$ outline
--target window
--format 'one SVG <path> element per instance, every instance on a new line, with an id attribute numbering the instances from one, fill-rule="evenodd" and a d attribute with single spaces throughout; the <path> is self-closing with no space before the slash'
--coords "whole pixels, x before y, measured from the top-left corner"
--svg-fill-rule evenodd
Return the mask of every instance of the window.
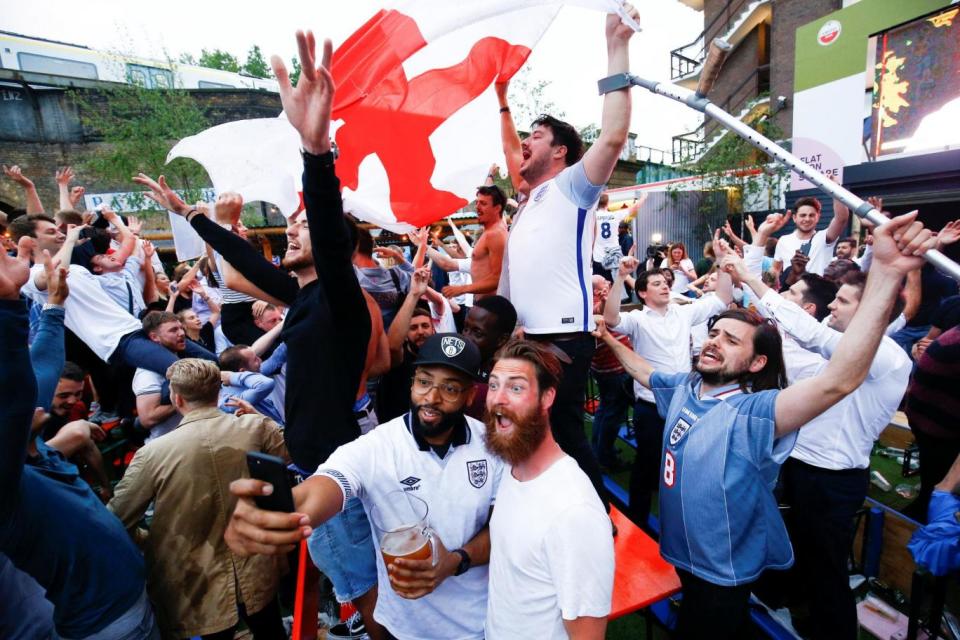
<path id="1" fill-rule="evenodd" d="M 171 71 L 154 67 L 127 63 L 127 76 L 129 82 L 147 88 L 173 88 L 173 75 Z"/>
<path id="2" fill-rule="evenodd" d="M 20 52 L 17 56 L 21 71 L 44 73 L 63 76 L 90 79 L 95 80 L 99 78 L 96 64 L 79 61 L 53 57 L 30 53 Z"/>
<path id="3" fill-rule="evenodd" d="M 231 85 L 227 84 L 212 82 L 200 80 L 197 87 L 205 89 L 219 89 L 223 88 L 227 89 L 231 89 L 236 88 Z"/>

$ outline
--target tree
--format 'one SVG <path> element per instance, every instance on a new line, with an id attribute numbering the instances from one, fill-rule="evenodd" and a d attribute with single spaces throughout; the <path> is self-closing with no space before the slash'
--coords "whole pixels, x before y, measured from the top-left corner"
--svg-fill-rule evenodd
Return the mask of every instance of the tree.
<path id="1" fill-rule="evenodd" d="M 565 118 L 565 112 L 547 97 L 546 93 L 551 81 L 537 80 L 532 77 L 529 67 L 524 66 L 510 81 L 508 98 L 517 128 L 525 131 L 540 114 L 549 114 L 560 119 Z"/>
<path id="2" fill-rule="evenodd" d="M 265 59 L 258 45 L 253 45 L 248 52 L 246 61 L 242 68 L 243 72 L 251 76 L 259 78 L 268 78 L 272 77 L 272 71 L 269 64 Z"/>
<path id="3" fill-rule="evenodd" d="M 296 86 L 300 76 L 302 69 L 301 65 L 297 57 L 291 58 L 291 72 L 289 73 L 290 81 L 292 85 Z"/>
<path id="4" fill-rule="evenodd" d="M 219 49 L 213 49 L 211 52 L 206 49 L 202 49 L 198 64 L 204 67 L 238 73 L 241 67 L 237 58 L 233 55 Z"/>
<path id="5" fill-rule="evenodd" d="M 188 53 L 181 53 L 178 58 L 178 62 L 181 64 L 195 66 L 199 66 L 197 60 L 192 54 Z"/>
<path id="6" fill-rule="evenodd" d="M 86 137 L 104 142 L 81 163 L 82 172 L 108 184 L 129 185 L 131 177 L 140 172 L 153 176 L 163 173 L 174 187 L 183 190 L 188 202 L 199 199 L 201 189 L 210 183 L 200 164 L 180 157 L 169 164 L 165 163 L 168 152 L 178 140 L 206 129 L 210 124 L 188 91 L 173 89 L 148 89 L 135 84 L 117 85 L 107 89 L 79 90 L 70 94 L 77 107 Z M 141 208 L 151 208 L 147 199 L 134 197 L 128 204 Z"/>

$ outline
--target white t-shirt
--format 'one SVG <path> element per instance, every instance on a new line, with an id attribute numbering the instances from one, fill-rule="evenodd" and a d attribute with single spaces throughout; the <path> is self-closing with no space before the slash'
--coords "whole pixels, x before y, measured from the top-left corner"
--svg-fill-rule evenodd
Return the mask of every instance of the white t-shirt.
<path id="1" fill-rule="evenodd" d="M 615 563 L 611 523 L 592 485 L 572 458 L 564 456 L 534 480 L 518 482 L 508 470 L 502 480 L 491 522 L 490 586 L 486 622 L 486 639 L 493 640 L 509 638 L 564 639 L 568 637 L 562 621 L 584 616 L 603 617 L 610 613 Z"/>
<path id="2" fill-rule="evenodd" d="M 69 269 L 68 284 L 70 293 L 65 302 L 65 326 L 75 334 L 99 357 L 104 361 L 108 360 L 122 337 L 142 328 L 141 322 L 128 313 L 125 308 L 121 308 L 102 288 L 98 279 L 85 268 L 78 265 L 71 265 Z M 39 291 L 34 281 L 37 276 L 43 272 L 43 266 L 38 264 L 31 267 L 31 276 L 20 290 L 24 295 L 39 304 L 47 303 L 48 291 Z"/>
<path id="3" fill-rule="evenodd" d="M 442 460 L 431 448 L 421 449 L 408 424 L 409 414 L 404 414 L 338 448 L 316 471 L 316 475 L 327 475 L 339 484 L 346 500 L 359 497 L 369 518 L 373 505 L 390 507 L 386 495 L 401 489 L 425 501 L 429 507 L 429 523 L 449 551 L 461 547 L 474 537 L 487 522 L 502 475 L 503 463 L 487 451 L 484 442 L 485 425 L 467 416 L 463 443 L 453 444 Z M 487 597 L 488 566 L 475 566 L 462 575 L 448 578 L 428 595 L 416 600 L 403 599 L 391 588 L 379 548 L 379 535 L 370 519 L 376 549 L 379 587 L 375 616 L 398 640 L 482 640 Z"/>
<path id="4" fill-rule="evenodd" d="M 119 272 L 104 273 L 96 276 L 102 289 L 122 308 L 132 312 L 133 317 L 139 317 L 141 312 L 145 310 L 147 306 L 143 296 L 143 284 L 140 279 L 142 260 L 132 255 L 127 258 L 123 268 Z"/>
<path id="5" fill-rule="evenodd" d="M 688 257 L 680 261 L 680 268 L 672 269 L 674 276 L 674 283 L 671 290 L 675 292 L 684 292 L 688 290 L 688 286 L 692 281 L 686 274 L 685 270 L 694 271 L 694 264 Z M 669 268 L 669 260 L 665 259 L 660 263 L 660 268 Z"/>
<path id="6" fill-rule="evenodd" d="M 160 394 L 162 385 L 164 381 L 164 377 L 150 370 L 138 368 L 135 373 L 132 385 L 132 389 L 136 397 L 147 395 Z M 145 442 L 149 442 L 170 432 L 178 427 L 182 417 L 179 412 L 175 412 L 165 420 L 151 427 Z"/>
<path id="7" fill-rule="evenodd" d="M 451 285 L 468 285 L 472 284 L 471 268 L 473 259 L 469 258 L 458 259 L 452 258 L 457 264 L 459 270 L 448 272 L 448 280 Z M 451 299 L 459 305 L 473 306 L 474 298 L 474 294 L 470 293 L 466 293 Z"/>
<path id="8" fill-rule="evenodd" d="M 791 261 L 797 250 L 807 243 L 810 245 L 807 253 L 809 260 L 804 271 L 818 275 L 823 275 L 824 270 L 830 263 L 837 240 L 831 243 L 827 243 L 827 229 L 815 233 L 813 237 L 807 240 L 803 240 L 798 237 L 796 231 L 780 237 L 777 244 L 773 260 L 782 262 L 782 272 L 790 267 Z"/>
<path id="9" fill-rule="evenodd" d="M 607 251 L 616 249 L 620 253 L 619 234 L 619 224 L 626 216 L 629 211 L 626 207 L 612 212 L 605 208 L 597 208 L 595 215 L 596 236 L 594 240 L 593 255 L 593 261 L 597 262 L 602 264 Z"/>
<path id="10" fill-rule="evenodd" d="M 711 317 L 724 311 L 727 307 L 718 296 L 706 296 L 691 304 L 685 305 L 669 304 L 665 314 L 661 315 L 649 307 L 620 314 L 615 331 L 629 335 L 635 352 L 645 358 L 656 371 L 672 374 L 691 371 L 691 341 L 692 327 L 705 322 Z M 635 397 L 650 402 L 655 402 L 653 392 L 634 380 Z"/>
<path id="11" fill-rule="evenodd" d="M 518 315 L 518 324 L 531 334 L 584 332 L 594 329 L 591 279 L 594 219 L 592 207 L 599 197 L 603 185 L 592 185 L 587 178 L 582 163 L 578 162 L 562 171 L 556 176 L 532 189 L 523 209 L 516 217 L 508 239 L 506 268 L 508 283 L 506 289 Z"/>
<path id="12" fill-rule="evenodd" d="M 431 319 L 436 333 L 456 333 L 457 331 L 451 305 L 447 299 L 442 298 L 443 311 L 442 315 L 438 315 L 434 303 L 430 303 Z"/>

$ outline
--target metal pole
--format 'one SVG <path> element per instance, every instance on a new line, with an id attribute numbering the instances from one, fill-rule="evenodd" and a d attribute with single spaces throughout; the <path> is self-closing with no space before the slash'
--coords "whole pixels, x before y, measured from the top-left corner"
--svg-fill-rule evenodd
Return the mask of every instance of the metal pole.
<path id="1" fill-rule="evenodd" d="M 846 189 L 830 180 L 814 168 L 708 100 L 706 96 L 717 77 L 719 69 L 731 47 L 721 40 L 714 40 L 701 73 L 701 81 L 696 92 L 671 84 L 642 78 L 629 74 L 604 79 L 600 83 L 600 93 L 621 88 L 628 84 L 642 87 L 654 93 L 673 99 L 707 115 L 755 147 L 771 156 L 818 187 L 823 191 L 846 205 L 857 215 L 875 225 L 880 225 L 889 220 L 868 203 Z M 960 266 L 936 249 L 925 252 L 924 259 L 960 282 Z"/>

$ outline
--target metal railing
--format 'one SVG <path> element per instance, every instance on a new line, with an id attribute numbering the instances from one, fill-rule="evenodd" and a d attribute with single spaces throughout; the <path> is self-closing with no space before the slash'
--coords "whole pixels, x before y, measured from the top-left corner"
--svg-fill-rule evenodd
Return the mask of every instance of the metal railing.
<path id="1" fill-rule="evenodd" d="M 723 110 L 735 115 L 747 106 L 750 102 L 770 89 L 770 64 L 758 66 L 752 73 L 745 77 L 723 102 L 718 104 Z M 672 146 L 673 164 L 683 164 L 699 158 L 705 150 L 707 141 L 718 126 L 710 120 L 706 119 L 697 129 L 673 137 Z"/>
<path id="2" fill-rule="evenodd" d="M 754 0 L 728 0 L 723 9 L 717 13 L 695 40 L 671 51 L 671 80 L 676 80 L 695 72 L 703 63 L 709 43 L 717 35 L 728 30 L 740 13 L 745 5 Z"/>

